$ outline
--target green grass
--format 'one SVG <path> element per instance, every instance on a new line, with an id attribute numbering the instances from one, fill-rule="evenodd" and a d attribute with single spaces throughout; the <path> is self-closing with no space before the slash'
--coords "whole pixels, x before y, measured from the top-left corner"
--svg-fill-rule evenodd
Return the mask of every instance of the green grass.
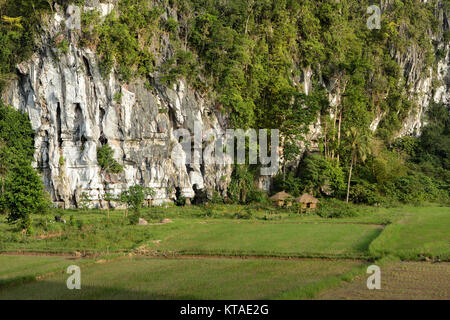
<path id="1" fill-rule="evenodd" d="M 285 292 L 278 296 L 277 299 L 284 300 L 314 299 L 321 291 L 330 289 L 342 285 L 343 282 L 350 282 L 357 276 L 364 273 L 366 271 L 367 265 L 357 265 L 351 269 L 342 273 L 342 274 L 326 277 L 323 278 L 318 281 L 306 284 Z"/>
<path id="2" fill-rule="evenodd" d="M 205 222 L 206 221 L 178 220 L 173 224 L 150 227 L 151 232 L 159 243 L 149 242 L 146 246 L 152 250 L 166 253 L 243 255 L 306 257 L 365 257 L 368 252 L 368 247 L 371 241 L 379 235 L 381 231 L 379 227 L 371 225 L 352 224 L 294 223 L 276 223 L 266 222 L 218 220 Z"/>
<path id="3" fill-rule="evenodd" d="M 72 253 L 76 251 L 86 253 L 100 253 L 123 252 L 129 251 L 152 238 L 148 229 L 143 229 L 142 227 L 129 225 L 129 223 L 119 218 L 108 221 L 103 217 L 96 220 L 92 220 L 88 222 L 80 229 L 67 225 L 58 224 L 48 231 L 40 230 L 34 235 L 30 236 L 19 234 L 4 227 L 5 232 L 0 235 L 0 250 L 5 251 L 19 251 L 40 252 L 63 253 Z M 47 236 L 41 239 L 40 235 Z"/>
<path id="4" fill-rule="evenodd" d="M 7 288 L 34 281 L 40 276 L 55 272 L 64 272 L 68 266 L 75 264 L 84 264 L 92 262 L 94 260 L 90 259 L 76 260 L 65 257 L 57 256 L 24 256 L 16 255 L 12 256 L 8 255 L 0 255 L 0 288 Z"/>
<path id="5" fill-rule="evenodd" d="M 185 208 L 153 208 L 151 217 L 147 212 L 143 212 L 145 218 L 154 223 L 163 218 L 172 218 L 173 224 L 142 226 L 130 225 L 121 211 L 112 211 L 110 220 L 106 220 L 105 213 L 97 210 L 85 211 L 64 211 L 64 217 L 68 222 L 70 215 L 83 222 L 83 226 L 45 223 L 44 217 L 36 217 L 34 224 L 35 234 L 30 236 L 18 233 L 5 223 L 4 217 L 0 217 L 0 251 L 81 252 L 104 254 L 135 252 L 144 255 L 160 254 L 174 257 L 169 259 L 139 257 L 133 259 L 125 258 L 105 264 L 95 264 L 95 259 L 80 259 L 75 261 L 62 257 L 26 256 L 0 256 L 0 299 L 188 299 L 309 299 L 326 289 L 340 285 L 344 281 L 350 281 L 357 274 L 365 273 L 366 263 L 349 260 L 353 258 L 365 259 L 379 263 L 387 259 L 419 260 L 428 257 L 450 260 L 450 209 L 446 207 L 361 208 L 359 216 L 342 219 L 325 219 L 312 215 L 298 216 L 287 211 L 251 207 L 252 216 L 250 220 L 231 219 L 235 213 L 250 208 L 241 206 L 213 206 L 213 217 L 204 217 L 205 209 L 193 206 Z M 68 291 L 65 285 L 67 265 L 76 264 L 82 267 L 82 291 Z M 181 258 L 177 255 L 237 256 L 233 259 L 192 257 Z M 287 260 L 274 257 L 328 258 L 324 260 Z M 36 276 L 48 275 L 37 283 Z M 379 224 L 387 225 L 384 229 Z"/>
<path id="6" fill-rule="evenodd" d="M 365 206 L 353 206 L 358 215 L 354 217 L 348 217 L 337 219 L 328 219 L 322 218 L 314 214 L 314 213 L 299 215 L 295 209 L 276 208 L 271 206 L 254 204 L 246 206 L 240 205 L 215 205 L 210 207 L 213 214 L 212 218 L 225 219 L 233 219 L 236 214 L 250 211 L 252 215 L 251 220 L 257 220 L 277 222 L 282 221 L 308 222 L 327 223 L 345 223 L 378 224 L 386 225 L 396 220 L 401 214 L 401 208 L 380 208 Z M 152 212 L 160 217 L 175 218 L 205 218 L 205 208 L 197 206 L 189 206 L 181 208 L 177 207 L 159 208 L 154 208 Z"/>
<path id="7" fill-rule="evenodd" d="M 251 220 L 242 220 L 230 219 L 234 214 L 248 208 L 243 206 L 221 206 L 213 206 L 214 217 L 202 217 L 205 208 L 192 206 L 184 208 L 171 207 L 165 208 L 153 208 L 150 216 L 147 210 L 143 212 L 145 218 L 151 222 L 159 222 L 161 218 L 171 218 L 175 223 L 161 226 L 131 226 L 123 216 L 123 211 L 111 211 L 111 218 L 107 221 L 104 211 L 95 210 L 87 211 L 63 211 L 63 216 L 68 222 L 72 214 L 75 221 L 84 221 L 81 230 L 75 225 L 48 222 L 52 217 L 35 217 L 35 234 L 31 236 L 19 234 L 5 223 L 0 223 L 0 251 L 18 251 L 64 253 L 82 252 L 107 254 L 108 253 L 129 252 L 145 244 L 151 249 L 167 253 L 196 254 L 258 255 L 308 257 L 343 257 L 358 258 L 367 256 L 369 243 L 382 232 L 378 226 L 371 225 L 366 221 L 335 219 L 325 219 L 315 216 L 299 216 L 282 209 L 279 214 L 283 218 L 269 221 L 258 219 L 262 216 L 277 216 L 272 211 L 252 209 L 255 213 Z M 153 244 L 154 240 L 163 240 L 159 245 Z"/>
<path id="8" fill-rule="evenodd" d="M 391 225 L 387 226 L 383 233 L 370 245 L 370 252 L 374 255 L 394 255 L 406 260 L 421 260 L 425 257 L 438 258 L 442 260 L 450 261 L 450 207 L 419 207 L 417 208 L 405 208 L 405 214 L 404 218 Z"/>
<path id="9" fill-rule="evenodd" d="M 337 277 L 363 265 L 359 262 L 349 261 L 291 260 L 257 259 L 154 259 L 136 258 L 101 264 L 95 264 L 85 268 L 81 267 L 81 290 L 68 290 L 66 286 L 67 274 L 59 273 L 40 281 L 0 291 L 0 300 L 5 299 L 274 299 L 280 297 L 285 292 L 291 292 L 300 288 L 306 288 L 324 279 Z M 302 298 L 302 293 L 297 296 Z M 292 299 L 296 296 L 291 294 Z"/>
<path id="10" fill-rule="evenodd" d="M 83 221 L 83 228 L 66 224 L 44 224 L 45 217 L 35 217 L 35 234 L 30 237 L 13 231 L 5 222 L 5 217 L 0 217 L 0 251 L 25 251 L 61 253 L 85 252 L 102 254 L 128 252 L 145 245 L 148 250 L 169 254 L 236 255 L 312 257 L 377 258 L 387 254 L 397 255 L 405 259 L 418 259 L 419 255 L 437 257 L 448 260 L 449 254 L 449 207 L 404 207 L 387 209 L 361 207 L 359 216 L 341 219 L 324 219 L 313 215 L 299 216 L 288 211 L 254 206 L 249 209 L 254 213 L 251 220 L 236 220 L 229 217 L 249 207 L 217 205 L 212 207 L 214 217 L 204 217 L 204 208 L 193 206 L 182 208 L 173 207 L 163 208 L 153 208 L 150 216 L 147 210 L 143 212 L 145 218 L 151 222 L 158 222 L 162 218 L 172 218 L 173 224 L 153 226 L 131 226 L 123 216 L 123 211 L 111 211 L 111 219 L 107 221 L 104 211 L 97 210 L 85 211 L 63 211 L 64 217 L 68 222 L 71 215 L 77 220 Z M 389 224 L 384 231 L 376 223 Z M 277 217 L 281 218 L 273 220 L 264 220 L 260 217 Z"/>

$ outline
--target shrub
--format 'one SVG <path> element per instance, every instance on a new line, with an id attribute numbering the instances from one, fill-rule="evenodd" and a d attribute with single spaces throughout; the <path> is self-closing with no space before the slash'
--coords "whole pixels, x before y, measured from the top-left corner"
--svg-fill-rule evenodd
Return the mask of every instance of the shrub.
<path id="1" fill-rule="evenodd" d="M 420 173 L 416 173 L 406 176 L 398 177 L 395 181 L 382 186 L 382 190 L 386 195 L 388 197 L 403 203 L 418 203 L 435 201 L 439 200 L 445 196 L 446 191 L 439 188 L 440 184 L 435 180 Z"/>
<path id="2" fill-rule="evenodd" d="M 206 217 L 210 218 L 214 217 L 215 214 L 213 208 L 210 206 L 206 205 L 202 207 L 202 211 L 201 215 L 202 217 Z"/>
<path id="3" fill-rule="evenodd" d="M 75 222 L 74 215 L 71 215 L 69 221 L 70 226 L 75 227 L 76 223 Z"/>
<path id="4" fill-rule="evenodd" d="M 319 216 L 323 218 L 338 218 L 351 217 L 358 216 L 358 212 L 353 205 L 347 203 L 339 200 L 333 199 L 328 199 L 330 200 L 325 200 L 320 203 L 319 209 L 316 211 Z"/>
<path id="5" fill-rule="evenodd" d="M 76 221 L 76 225 L 78 229 L 79 230 L 81 231 L 83 229 L 84 223 L 82 220 L 79 219 Z"/>
<path id="6" fill-rule="evenodd" d="M 232 179 L 228 189 L 229 195 L 230 200 L 235 203 L 246 204 L 248 203 L 248 196 L 255 188 L 254 179 L 255 181 L 255 173 L 252 167 L 248 165 L 235 165 L 232 175 Z"/>
<path id="7" fill-rule="evenodd" d="M 260 204 L 265 205 L 269 204 L 269 199 L 267 193 L 261 190 L 252 190 L 249 194 L 248 199 L 250 203 L 256 203 Z"/>
<path id="8" fill-rule="evenodd" d="M 122 192 L 119 198 L 120 202 L 124 203 L 132 209 L 134 216 L 135 214 L 139 220 L 140 215 L 140 211 L 142 208 L 145 200 L 147 196 L 154 196 L 154 191 L 150 188 L 146 188 L 139 185 L 136 185 L 129 188 L 129 190 Z"/>
<path id="9" fill-rule="evenodd" d="M 365 180 L 359 180 L 356 185 L 352 186 L 351 193 L 350 193 L 352 201 L 355 203 L 367 204 L 372 205 L 380 202 L 381 201 L 380 197 L 377 192 L 375 185 L 370 183 Z"/>
<path id="10" fill-rule="evenodd" d="M 128 220 L 131 225 L 135 225 L 139 223 L 140 215 L 141 214 L 135 213 L 132 214 L 128 216 Z"/>
<path id="11" fill-rule="evenodd" d="M 223 204 L 224 202 L 223 198 L 220 196 L 219 192 L 215 191 L 214 191 L 212 195 L 211 202 L 213 204 Z"/>
<path id="12" fill-rule="evenodd" d="M 172 33 L 176 31 L 178 27 L 178 23 L 174 18 L 170 17 L 165 23 L 165 28 L 168 32 L 172 32 Z"/>
<path id="13" fill-rule="evenodd" d="M 113 157 L 114 152 L 111 147 L 107 144 L 97 150 L 97 160 L 99 164 L 102 168 L 104 170 L 110 172 L 114 174 L 117 174 L 123 171 L 123 166 L 118 163 Z"/>
<path id="14" fill-rule="evenodd" d="M 184 207 L 186 204 L 186 199 L 187 201 L 186 197 L 182 196 L 179 196 L 175 201 L 175 205 L 180 207 Z"/>
<path id="15" fill-rule="evenodd" d="M 249 208 L 245 208 L 245 209 L 241 211 L 234 214 L 233 218 L 236 219 L 240 219 L 249 220 L 253 217 L 253 213 L 251 209 Z"/>
<path id="16" fill-rule="evenodd" d="M 281 191 L 285 191 L 295 196 L 299 196 L 302 193 L 303 189 L 303 183 L 301 179 L 294 176 L 293 172 L 288 172 L 284 177 L 282 173 L 280 173 L 276 176 L 275 177 L 273 181 L 273 185 L 274 191 L 278 192 Z"/>

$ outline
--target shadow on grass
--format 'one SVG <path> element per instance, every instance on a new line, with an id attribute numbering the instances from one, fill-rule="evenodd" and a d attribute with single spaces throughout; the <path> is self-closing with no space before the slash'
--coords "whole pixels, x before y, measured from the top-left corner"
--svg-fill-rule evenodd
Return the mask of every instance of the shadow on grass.
<path id="1" fill-rule="evenodd" d="M 22 285 L 15 283 L 14 287 L 9 287 L 5 286 L 0 288 L 0 300 L 202 300 L 203 298 L 188 293 L 179 295 L 175 294 L 162 293 L 155 291 L 136 291 L 128 289 L 97 286 L 83 285 L 80 290 L 69 290 L 66 286 L 65 282 L 48 281 L 44 281 L 25 283 Z"/>
<path id="2" fill-rule="evenodd" d="M 377 228 L 375 229 L 371 229 L 366 232 L 357 242 L 352 248 L 352 250 L 356 251 L 369 253 L 369 248 L 372 242 L 379 237 L 384 230 L 383 228 Z"/>

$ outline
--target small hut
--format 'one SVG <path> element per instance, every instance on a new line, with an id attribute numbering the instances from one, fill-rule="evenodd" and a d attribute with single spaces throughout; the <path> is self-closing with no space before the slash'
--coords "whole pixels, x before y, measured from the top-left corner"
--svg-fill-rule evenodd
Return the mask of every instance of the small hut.
<path id="1" fill-rule="evenodd" d="M 284 206 L 288 207 L 292 206 L 292 202 L 293 201 L 289 200 L 294 198 L 289 194 L 283 191 L 276 194 L 270 198 L 274 206 L 282 207 Z"/>
<path id="2" fill-rule="evenodd" d="M 300 203 L 299 210 L 300 208 L 303 213 L 303 209 L 310 210 L 315 210 L 317 207 L 317 205 L 320 201 L 311 195 L 309 194 L 304 194 L 300 197 L 295 199 L 297 201 L 296 202 Z"/>

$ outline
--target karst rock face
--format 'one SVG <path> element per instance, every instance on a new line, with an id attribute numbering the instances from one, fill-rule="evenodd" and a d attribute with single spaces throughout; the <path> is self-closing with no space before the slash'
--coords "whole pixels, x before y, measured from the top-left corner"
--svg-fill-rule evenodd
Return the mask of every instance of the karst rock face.
<path id="1" fill-rule="evenodd" d="M 61 8 L 55 11 L 38 42 L 38 49 L 30 59 L 17 66 L 17 76 L 3 93 L 3 100 L 17 109 L 28 112 L 35 133 L 35 167 L 41 171 L 45 186 L 57 205 L 66 208 L 78 207 L 83 194 L 87 195 L 93 207 L 105 207 L 104 193 L 116 195 L 133 185 L 138 184 L 155 189 L 154 204 L 160 204 L 175 198 L 176 191 L 189 198 L 194 196 L 193 185 L 211 192 L 215 190 L 224 195 L 231 180 L 232 167 L 226 165 L 212 164 L 186 164 L 186 156 L 173 131 L 182 128 L 194 133 L 194 123 L 200 124 L 204 131 L 211 129 L 220 132 L 229 127 L 228 117 L 201 93 L 194 90 L 183 79 L 171 86 L 162 84 L 157 72 L 149 76 L 150 83 L 138 80 L 128 84 L 119 81 L 113 72 L 107 77 L 101 76 L 97 54 L 79 45 L 77 33 L 63 29 L 61 22 L 68 17 Z M 449 28 L 448 13 L 441 9 L 437 13 L 441 25 L 439 33 L 433 36 L 437 46 L 446 53 L 438 65 L 437 79 L 432 77 L 432 72 L 426 73 L 420 72 L 423 59 L 415 48 L 410 48 L 405 55 L 395 56 L 411 89 L 411 99 L 416 102 L 416 107 L 406 121 L 400 135 L 418 134 L 424 122 L 423 114 L 431 101 L 450 103 L 449 44 L 444 42 L 443 32 Z M 113 174 L 103 171 L 97 160 L 97 149 L 107 142 L 114 151 L 114 157 L 125 169 L 119 174 Z M 337 77 L 327 86 L 331 107 L 340 103 L 343 89 Z M 158 57 L 160 63 L 173 56 L 173 49 L 168 36 L 162 37 Z M 63 53 L 54 46 L 54 38 L 64 32 L 70 42 L 68 53 Z M 96 8 L 105 15 L 112 11 L 114 1 L 92 1 L 87 2 L 91 7 Z M 313 124 L 307 138 L 313 147 L 317 145 L 321 132 L 320 122 Z M 299 79 L 306 91 L 311 87 L 312 71 L 303 69 L 303 76 Z M 374 131 L 384 114 L 378 114 L 371 126 Z M 271 186 L 267 179 L 261 179 L 261 186 L 266 189 Z M 436 79 L 441 84 L 436 88 L 431 85 Z"/>
<path id="2" fill-rule="evenodd" d="M 173 199 L 177 190 L 185 197 L 194 197 L 193 186 L 225 193 L 231 177 L 231 167 L 222 165 L 187 165 L 183 149 L 173 134 L 174 130 L 182 128 L 187 129 L 193 133 L 194 123 L 200 124 L 205 131 L 209 129 L 220 130 L 226 126 L 227 119 L 213 109 L 211 104 L 181 80 L 175 85 L 167 86 L 160 84 L 157 73 L 152 77 L 150 86 L 139 81 L 129 84 L 118 81 L 112 72 L 109 77 L 102 77 L 95 52 L 77 46 L 77 34 L 70 33 L 71 43 L 67 54 L 61 54 L 52 44 L 52 39 L 61 32 L 60 23 L 64 18 L 64 12 L 55 13 L 53 21 L 42 36 L 39 49 L 30 60 L 17 66 L 18 79 L 12 81 L 3 98 L 5 102 L 29 114 L 32 126 L 35 131 L 35 166 L 41 170 L 45 186 L 57 205 L 67 208 L 78 206 L 82 195 L 87 194 L 92 206 L 102 207 L 105 192 L 116 195 L 130 186 L 140 184 L 155 189 L 154 203 L 158 204 Z M 111 174 L 102 170 L 97 161 L 97 149 L 107 142 L 114 151 L 114 158 L 125 168 L 121 174 Z M 162 55 L 172 55 L 171 46 L 167 44 Z"/>

